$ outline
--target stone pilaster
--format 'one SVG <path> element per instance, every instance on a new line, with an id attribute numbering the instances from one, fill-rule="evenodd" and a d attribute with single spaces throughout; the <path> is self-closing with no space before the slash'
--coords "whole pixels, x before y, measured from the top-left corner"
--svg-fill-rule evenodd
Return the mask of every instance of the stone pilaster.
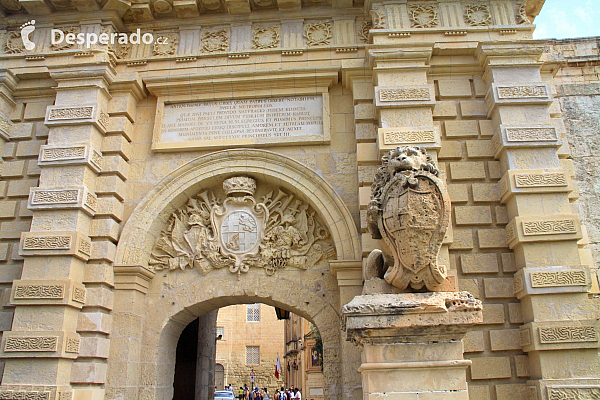
<path id="1" fill-rule="evenodd" d="M 93 67 L 89 66 L 68 67 L 51 69 L 51 77 L 57 82 L 55 103 L 46 110 L 45 124 L 49 128 L 48 141 L 41 149 L 38 163 L 42 171 L 38 187 L 31 188 L 27 207 L 33 212 L 31 230 L 21 235 L 20 253 L 25 259 L 21 279 L 14 281 L 11 296 L 11 303 L 16 306 L 12 330 L 4 334 L 0 350 L 7 361 L 0 392 L 24 392 L 23 396 L 47 395 L 51 398 L 67 398 L 84 394 L 88 399 L 101 399 L 105 395 L 101 385 L 105 371 L 101 367 L 85 362 L 86 357 L 107 357 L 108 341 L 98 337 L 82 338 L 78 332 L 80 311 L 84 305 L 93 304 L 97 307 L 112 308 L 112 294 L 93 287 L 87 288 L 83 285 L 87 262 L 92 256 L 95 247 L 90 238 L 92 219 L 97 209 L 96 184 L 102 165 L 101 145 L 108 123 L 107 105 L 110 97 L 108 87 L 114 75 L 112 67 L 98 64 Z M 22 382 L 28 382 L 28 387 L 17 386 Z M 78 378 L 93 376 L 93 380 Z M 79 389 L 78 382 L 86 386 Z"/>
<path id="2" fill-rule="evenodd" d="M 433 122 L 433 109 L 435 105 L 435 89 L 428 76 L 429 66 L 433 50 L 432 45 L 419 45 L 403 46 L 398 44 L 385 47 L 379 47 L 369 50 L 368 60 L 373 70 L 374 98 L 375 114 L 379 122 L 375 146 L 378 159 L 391 150 L 399 146 L 419 146 L 426 149 L 436 163 L 441 144 L 439 124 Z M 450 267 L 448 247 L 452 240 L 452 229 L 450 225 L 438 257 L 439 264 Z M 449 271 L 448 279 L 441 290 L 456 290 L 456 271 Z M 444 171 L 441 171 L 441 179 L 445 181 Z M 368 200 L 366 194 L 364 200 Z"/>
<path id="3" fill-rule="evenodd" d="M 598 335 L 593 305 L 588 299 L 590 284 L 589 267 L 582 263 L 577 243 L 582 237 L 582 230 L 578 215 L 573 210 L 569 201 L 572 189 L 571 176 L 560 158 L 564 127 L 560 119 L 553 118 L 549 107 L 552 102 L 552 87 L 542 79 L 540 57 L 544 48 L 544 42 L 529 42 L 503 44 L 481 43 L 478 48 L 478 57 L 485 70 L 484 78 L 488 88 L 486 99 L 488 115 L 493 120 L 495 157 L 500 160 L 504 175 L 499 185 L 502 202 L 507 205 L 509 220 L 506 230 L 507 244 L 514 251 L 517 269 L 514 280 L 515 295 L 520 299 L 524 322 L 520 329 L 521 346 L 529 356 L 531 379 L 528 383 L 531 398 L 542 400 L 565 398 L 587 398 L 600 389 L 600 363 L 598 359 Z"/>
<path id="4" fill-rule="evenodd" d="M 359 369 L 363 383 L 363 400 L 419 398 L 446 400 L 468 400 L 466 370 L 472 361 L 463 359 L 462 337 L 471 326 L 482 321 L 481 302 L 465 292 L 437 292 L 429 293 L 381 294 L 357 296 L 342 308 L 344 326 L 349 340 L 362 347 L 362 363 Z"/>

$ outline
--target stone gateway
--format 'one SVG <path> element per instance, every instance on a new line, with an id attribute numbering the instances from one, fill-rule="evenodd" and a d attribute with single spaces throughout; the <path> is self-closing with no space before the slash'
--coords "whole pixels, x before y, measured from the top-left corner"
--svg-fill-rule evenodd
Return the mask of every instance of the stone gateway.
<path id="1" fill-rule="evenodd" d="M 545 0 L 135 0 L 0 0 L 0 399 L 73 400 L 168 400 L 211 399 L 217 372 L 215 362 L 217 309 L 230 305 L 262 303 L 307 320 L 306 352 L 299 346 L 293 360 L 318 348 L 315 366 L 309 358 L 290 374 L 314 385 L 301 391 L 305 400 L 437 400 L 593 399 L 600 393 L 598 247 L 598 142 L 600 114 L 600 47 L 598 39 L 532 40 L 533 23 Z M 177 349 L 190 326 L 196 326 L 191 374 L 181 385 L 182 364 Z M 245 368 L 260 364 L 260 347 L 249 344 Z"/>

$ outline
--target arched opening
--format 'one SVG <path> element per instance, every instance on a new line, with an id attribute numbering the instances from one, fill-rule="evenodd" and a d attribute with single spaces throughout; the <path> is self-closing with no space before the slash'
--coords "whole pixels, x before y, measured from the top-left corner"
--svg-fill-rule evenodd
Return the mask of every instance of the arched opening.
<path id="1" fill-rule="evenodd" d="M 154 188 L 135 209 L 123 230 L 117 251 L 116 264 L 123 271 L 115 296 L 114 321 L 129 326 L 115 333 L 115 341 L 124 345 L 111 347 L 107 391 L 116 398 L 125 392 L 125 398 L 172 400 L 174 396 L 174 380 L 176 371 L 177 345 L 183 330 L 195 319 L 221 307 L 236 304 L 262 303 L 290 311 L 310 321 L 319 328 L 323 343 L 323 391 L 325 399 L 349 398 L 354 387 L 348 386 L 348 392 L 343 392 L 342 369 L 356 370 L 355 361 L 344 364 L 340 331 L 340 287 L 329 266 L 329 260 L 355 260 L 360 258 L 361 250 L 355 225 L 346 207 L 330 186 L 320 177 L 297 162 L 277 154 L 255 150 L 229 150 L 210 154 L 195 160 L 175 171 Z M 279 268 L 271 275 L 267 269 L 254 266 L 240 273 L 226 267 L 204 270 L 179 257 L 175 264 L 167 259 L 161 270 L 148 263 L 154 255 L 164 255 L 155 252 L 156 243 L 163 233 L 172 229 L 170 222 L 178 209 L 187 212 L 184 229 L 180 233 L 186 240 L 198 233 L 193 226 L 208 225 L 202 220 L 192 220 L 192 215 L 203 207 L 198 199 L 198 209 L 188 202 L 211 188 L 222 187 L 224 180 L 237 176 L 249 176 L 257 181 L 256 203 L 271 205 L 262 198 L 269 195 L 285 197 L 284 207 L 293 208 L 292 216 L 303 215 L 300 220 L 303 226 L 317 226 L 307 221 L 313 218 L 329 231 L 330 247 L 322 245 L 320 252 L 295 255 L 295 263 Z M 153 273 L 143 292 L 132 292 L 131 277 L 149 276 L 148 269 Z M 309 268 L 297 261 L 302 257 L 311 262 Z M 234 196 L 217 191 L 216 195 L 223 199 Z M 269 214 L 286 216 L 286 208 L 280 213 L 271 210 Z M 274 258 L 292 258 L 277 251 Z M 226 243 L 236 244 L 233 235 Z M 285 229 L 294 224 L 284 222 Z M 198 258 L 187 257 L 192 262 Z"/>

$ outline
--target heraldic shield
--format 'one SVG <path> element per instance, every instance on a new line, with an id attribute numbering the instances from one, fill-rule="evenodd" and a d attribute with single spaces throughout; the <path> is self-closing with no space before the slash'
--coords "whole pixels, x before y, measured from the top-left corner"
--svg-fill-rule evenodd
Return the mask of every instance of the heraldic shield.
<path id="1" fill-rule="evenodd" d="M 450 202 L 442 181 L 436 176 L 438 171 L 433 162 L 424 149 L 414 146 L 405 146 L 391 151 L 389 155 L 383 158 L 383 164 L 377 174 L 372 190 L 372 199 L 369 205 L 368 216 L 369 228 L 374 238 L 383 238 L 393 256 L 394 264 L 387 267 L 384 278 L 389 283 L 403 290 L 410 286 L 414 289 L 421 289 L 424 285 L 429 290 L 436 290 L 446 279 L 446 267 L 438 265 L 437 258 L 449 222 Z"/>

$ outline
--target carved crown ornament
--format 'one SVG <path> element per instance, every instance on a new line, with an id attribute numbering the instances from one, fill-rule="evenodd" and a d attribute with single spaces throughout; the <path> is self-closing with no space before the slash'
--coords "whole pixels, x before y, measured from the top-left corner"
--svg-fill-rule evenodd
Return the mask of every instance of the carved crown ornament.
<path id="1" fill-rule="evenodd" d="M 374 239 L 383 239 L 388 248 L 383 251 L 378 249 L 372 251 L 367 260 L 366 279 L 383 278 L 389 283 L 404 291 L 408 286 L 417 290 L 425 287 L 431 291 L 439 290 L 447 275 L 445 266 L 438 265 L 437 257 L 449 223 L 450 201 L 443 182 L 438 178 L 438 169 L 424 148 L 416 146 L 402 146 L 392 150 L 382 158 L 382 164 L 375 176 L 367 213 L 367 222 L 369 231 Z"/>
<path id="2" fill-rule="evenodd" d="M 230 272 L 239 274 L 248 272 L 250 268 L 263 268 L 268 276 L 284 268 L 310 269 L 322 258 L 333 258 L 335 251 L 329 240 L 329 232 L 316 218 L 316 213 L 308 204 L 277 188 L 267 193 L 257 201 L 255 194 L 257 189 L 256 180 L 246 176 L 236 176 L 223 181 L 224 198 L 218 196 L 211 190 L 201 192 L 172 214 L 155 244 L 149 264 L 156 270 L 178 270 L 195 269 L 204 275 L 215 269 L 227 268 Z"/>

